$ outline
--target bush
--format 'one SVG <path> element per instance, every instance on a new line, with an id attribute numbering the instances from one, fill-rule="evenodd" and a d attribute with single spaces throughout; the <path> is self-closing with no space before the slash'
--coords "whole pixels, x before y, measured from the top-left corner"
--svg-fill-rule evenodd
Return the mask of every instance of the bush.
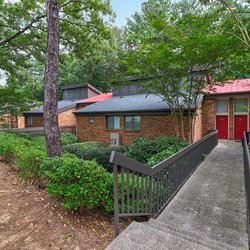
<path id="1" fill-rule="evenodd" d="M 125 154 L 129 157 L 134 159 L 142 163 L 147 165 L 152 166 L 158 163 L 168 157 L 172 155 L 188 145 L 188 143 L 181 141 L 177 138 L 174 136 L 170 136 L 164 137 L 162 136 L 155 139 L 156 140 L 151 140 L 148 138 L 144 137 L 135 139 L 132 144 L 128 147 L 128 149 Z"/>
<path id="2" fill-rule="evenodd" d="M 175 155 L 175 151 L 172 149 L 169 149 L 165 150 L 154 155 L 148 160 L 147 165 L 152 167 L 153 166 L 159 163 L 165 159 L 173 155 L 174 153 Z"/>
<path id="3" fill-rule="evenodd" d="M 125 153 L 126 149 L 127 148 L 123 146 L 119 147 L 105 147 L 103 143 L 101 142 L 97 142 L 91 141 L 93 142 L 87 142 L 74 144 L 66 146 L 64 148 L 68 153 L 72 153 L 79 157 L 80 158 L 86 160 L 94 160 L 103 167 L 110 172 L 112 172 L 112 165 L 109 161 L 112 150 L 121 153 Z"/>
<path id="4" fill-rule="evenodd" d="M 90 141 L 88 142 L 76 143 L 69 145 L 67 145 L 63 147 L 65 151 L 70 153 L 75 154 L 77 155 L 82 153 L 83 151 L 93 149 L 91 150 L 95 150 L 97 148 L 104 148 L 105 146 L 103 142 L 94 141 Z"/>
<path id="5" fill-rule="evenodd" d="M 2 156 L 2 160 L 11 166 L 12 166 L 15 161 L 16 158 L 19 151 L 20 152 L 24 148 L 28 147 L 32 145 L 32 142 L 29 140 L 25 138 L 20 139 L 17 134 L 13 133 L 5 132 L 1 132 L 0 135 L 0 155 Z"/>
<path id="6" fill-rule="evenodd" d="M 25 179 L 39 186 L 41 186 L 47 183 L 46 189 L 52 196 L 61 198 L 62 205 L 66 207 L 75 209 L 83 205 L 89 208 L 100 207 L 104 208 L 107 211 L 113 211 L 113 180 L 112 175 L 94 161 L 84 161 L 69 153 L 65 153 L 63 157 L 47 158 L 44 143 L 44 137 L 28 137 L 15 133 L 4 133 L 0 133 L 0 155 L 5 158 L 8 163 L 12 162 L 12 161 L 17 163 L 19 174 Z"/>
<path id="7" fill-rule="evenodd" d="M 19 167 L 19 170 L 20 176 L 36 185 L 40 187 L 43 186 L 43 183 L 45 179 L 44 176 L 44 171 L 41 166 L 41 162 L 47 157 L 45 151 L 32 147 L 30 147 L 25 152 L 19 152 L 17 158 L 17 163 Z"/>
<path id="8" fill-rule="evenodd" d="M 146 164 L 149 158 L 153 155 L 157 153 L 158 153 L 158 149 L 156 147 L 155 141 L 151 140 L 150 139 L 146 137 L 141 137 L 143 138 L 136 138 L 133 142 L 133 143 L 129 145 L 127 150 L 125 153 L 127 156 L 135 160 L 144 164 Z"/>
<path id="9" fill-rule="evenodd" d="M 62 145 L 66 145 L 70 144 L 77 143 L 77 139 L 75 135 L 74 135 L 70 133 L 62 132 L 60 133 L 61 143 Z"/>
<path id="10" fill-rule="evenodd" d="M 107 211 L 111 211 L 113 208 L 113 184 L 112 175 L 107 172 L 94 161 L 85 161 L 71 155 L 66 155 L 62 158 L 57 157 L 43 161 L 43 169 L 48 169 L 45 173 L 50 180 L 47 185 L 46 189 L 52 196 L 61 198 L 61 204 L 66 207 L 75 209 L 83 205 L 91 209 L 97 207 L 103 207 Z"/>

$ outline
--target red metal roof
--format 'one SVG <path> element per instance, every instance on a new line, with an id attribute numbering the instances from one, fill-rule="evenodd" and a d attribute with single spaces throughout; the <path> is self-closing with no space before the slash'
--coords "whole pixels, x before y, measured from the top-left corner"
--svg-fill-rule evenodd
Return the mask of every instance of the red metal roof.
<path id="1" fill-rule="evenodd" d="M 234 80 L 228 80 L 223 83 L 217 83 L 213 85 L 211 85 L 206 88 L 205 88 L 204 92 L 211 94 L 222 94 L 237 93 L 250 92 L 250 79 L 238 79 Z"/>
<path id="2" fill-rule="evenodd" d="M 77 102 L 78 104 L 81 103 L 93 103 L 103 101 L 109 99 L 113 97 L 113 93 L 111 92 L 107 93 L 106 93 L 98 95 L 95 96 L 90 98 L 81 100 Z"/>

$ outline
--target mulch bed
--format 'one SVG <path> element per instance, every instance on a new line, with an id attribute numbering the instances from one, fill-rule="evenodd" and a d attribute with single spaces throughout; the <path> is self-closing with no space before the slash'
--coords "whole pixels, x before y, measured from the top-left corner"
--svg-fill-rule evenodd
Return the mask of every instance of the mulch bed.
<path id="1" fill-rule="evenodd" d="M 113 239 L 114 232 L 113 215 L 99 210 L 90 210 L 82 208 L 80 213 L 76 211 L 71 211 L 63 208 L 57 200 L 51 198 L 45 191 L 24 183 L 17 173 L 4 164 L 0 162 L 0 249 L 30 249 L 34 250 L 49 249 L 104 249 L 110 244 Z M 124 219 L 120 224 L 122 230 L 131 223 L 131 219 Z"/>

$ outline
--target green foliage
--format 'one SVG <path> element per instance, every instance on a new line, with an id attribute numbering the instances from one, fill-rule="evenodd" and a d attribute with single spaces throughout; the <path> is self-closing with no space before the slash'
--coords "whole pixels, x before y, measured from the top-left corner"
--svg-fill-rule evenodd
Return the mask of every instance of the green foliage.
<path id="1" fill-rule="evenodd" d="M 131 145 L 128 148 L 125 154 L 129 157 L 134 159 L 142 163 L 147 165 L 152 166 L 164 159 L 177 152 L 188 145 L 187 143 L 178 139 L 174 136 L 172 136 L 162 137 L 164 136 L 156 138 L 156 140 L 150 140 L 150 139 L 146 137 L 140 138 L 135 139 Z M 164 158 L 162 157 L 167 156 Z"/>
<path id="2" fill-rule="evenodd" d="M 147 165 L 149 166 L 153 166 L 159 163 L 169 157 L 176 153 L 173 149 L 174 148 L 169 148 L 169 149 L 162 151 L 154 155 L 148 160 Z"/>
<path id="3" fill-rule="evenodd" d="M 100 86 L 102 90 L 107 89 L 107 85 L 106 81 L 115 69 L 114 59 L 116 48 L 114 41 L 114 32 L 110 25 L 114 16 L 110 5 L 108 1 L 96 0 L 77 1 L 71 0 L 59 0 L 60 20 L 60 71 L 60 85 L 71 84 L 73 79 L 77 81 L 72 84 L 80 83 L 84 80 L 98 86 L 98 81 L 101 81 Z M 17 1 L 0 1 L 0 56 L 1 60 L 0 69 L 0 79 L 4 73 L 8 84 L 13 83 L 18 84 L 25 91 L 31 94 L 35 100 L 43 101 L 43 79 L 46 45 L 47 30 L 46 13 L 46 1 L 42 0 L 33 1 L 21 0 Z M 68 67 L 72 58 L 78 59 L 84 64 L 91 62 L 88 69 L 91 69 L 91 72 L 82 71 L 82 64 L 67 78 L 67 75 L 73 69 Z M 81 70 L 82 77 L 77 78 L 76 70 Z M 110 55 L 108 60 L 105 55 Z M 91 76 L 93 72 L 95 75 Z"/>
<path id="4" fill-rule="evenodd" d="M 46 189 L 52 196 L 61 198 L 62 203 L 65 207 L 77 209 L 82 205 L 90 208 L 101 207 L 107 211 L 112 211 L 113 207 L 113 180 L 112 175 L 94 161 L 86 161 L 66 152 L 63 157 L 47 158 L 44 143 L 44 137 L 34 137 L 27 134 L 18 133 L 0 132 L 0 155 L 5 162 L 11 165 L 15 164 L 22 178 L 40 187 L 47 185 Z M 75 137 L 63 134 L 65 143 L 75 142 Z M 95 143 L 95 146 L 103 147 L 102 143 L 96 142 L 88 143 L 88 146 Z"/>
<path id="5" fill-rule="evenodd" d="M 45 151 L 41 150 L 40 148 L 30 147 L 25 151 L 25 153 L 21 151 L 17 156 L 17 163 L 19 168 L 19 172 L 20 176 L 26 180 L 27 180 L 38 186 L 42 186 L 42 182 L 44 181 L 44 170 L 41 166 L 41 162 L 45 159 L 46 159 L 46 155 Z"/>
<path id="6" fill-rule="evenodd" d="M 61 142 L 62 146 L 75 143 L 77 142 L 77 140 L 76 136 L 70 133 L 61 132 L 60 134 Z"/>
<path id="7" fill-rule="evenodd" d="M 95 150 L 97 148 L 104 148 L 104 144 L 103 142 L 95 141 L 90 141 L 86 142 L 76 143 L 70 145 L 66 145 L 64 148 L 67 152 L 75 154 L 79 154 L 85 150 L 91 149 Z"/>
<path id="8" fill-rule="evenodd" d="M 9 114 L 12 116 L 17 116 L 21 114 L 23 112 L 30 109 L 34 104 L 31 100 L 31 96 L 28 93 L 28 92 L 21 89 L 16 85 L 12 84 L 8 86 L 1 86 L 0 84 L 0 117 L 4 118 L 3 115 Z"/>
<path id="9" fill-rule="evenodd" d="M 76 157 L 69 156 L 65 156 L 60 158 L 57 157 L 43 162 L 48 170 L 45 173 L 50 180 L 46 188 L 46 189 L 52 196 L 61 198 L 61 202 L 65 207 L 72 208 L 79 208 L 83 204 L 89 208 L 102 207 L 109 211 L 113 209 L 112 190 L 113 183 L 112 182 L 112 175 L 108 173 L 94 161 L 84 161 Z"/>
<path id="10" fill-rule="evenodd" d="M 136 138 L 131 145 L 129 145 L 128 149 L 125 154 L 129 157 L 135 159 L 135 160 L 144 164 L 146 164 L 148 160 L 150 157 L 158 152 L 158 150 L 154 141 L 146 137 L 141 137 L 143 138 Z"/>
<path id="11" fill-rule="evenodd" d="M 0 135 L 0 154 L 2 157 L 3 161 L 10 165 L 14 164 L 17 156 L 23 149 L 32 145 L 32 141 L 29 140 L 31 139 L 25 138 L 20 139 L 18 136 L 18 134 L 13 133 L 9 133 L 1 132 Z M 21 134 L 21 137 L 25 135 Z"/>
<path id="12" fill-rule="evenodd" d="M 231 29 L 227 26 L 227 22 L 229 14 L 223 7 L 215 4 L 205 7 L 200 5 L 198 1 L 184 1 L 171 2 L 168 0 L 149 0 L 143 3 L 141 13 L 135 13 L 128 21 L 124 31 L 125 43 L 123 52 L 121 55 L 120 60 L 126 70 L 117 77 L 131 75 L 143 79 L 142 86 L 146 92 L 151 93 L 161 94 L 162 99 L 167 103 L 172 113 L 175 127 L 176 135 L 181 136 L 183 140 L 193 141 L 193 118 L 199 107 L 200 107 L 201 95 L 204 89 L 208 84 L 206 76 L 210 75 L 214 84 L 243 75 L 249 75 L 250 51 L 245 48 L 238 40 L 239 34 L 235 36 Z M 190 137 L 186 138 L 184 133 L 184 119 L 188 119 L 188 125 L 185 129 L 189 131 Z M 248 22 L 244 23 L 250 23 L 248 14 Z M 120 82 L 121 85 L 125 83 Z"/>
<path id="13" fill-rule="evenodd" d="M 112 165 L 109 161 L 111 152 L 114 151 L 121 153 L 123 153 L 126 151 L 126 147 L 120 146 L 122 147 L 105 147 L 103 143 L 101 142 L 82 142 L 84 143 L 80 143 L 69 145 L 63 148 L 67 151 L 67 152 L 72 153 L 81 158 L 85 160 L 94 160 L 110 172 L 112 172 Z"/>

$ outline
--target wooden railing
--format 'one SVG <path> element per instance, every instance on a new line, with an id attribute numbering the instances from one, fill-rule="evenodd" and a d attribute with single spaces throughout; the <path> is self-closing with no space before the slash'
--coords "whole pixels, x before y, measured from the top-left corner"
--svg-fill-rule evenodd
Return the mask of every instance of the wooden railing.
<path id="1" fill-rule="evenodd" d="M 119 233 L 119 218 L 125 216 L 147 216 L 150 218 L 156 218 L 166 206 L 197 167 L 202 161 L 218 144 L 218 132 L 214 131 L 198 141 L 185 148 L 176 154 L 170 157 L 151 168 L 140 163 L 132 159 L 113 151 L 111 155 L 110 162 L 113 163 L 114 189 L 114 209 L 115 231 L 115 238 Z"/>

